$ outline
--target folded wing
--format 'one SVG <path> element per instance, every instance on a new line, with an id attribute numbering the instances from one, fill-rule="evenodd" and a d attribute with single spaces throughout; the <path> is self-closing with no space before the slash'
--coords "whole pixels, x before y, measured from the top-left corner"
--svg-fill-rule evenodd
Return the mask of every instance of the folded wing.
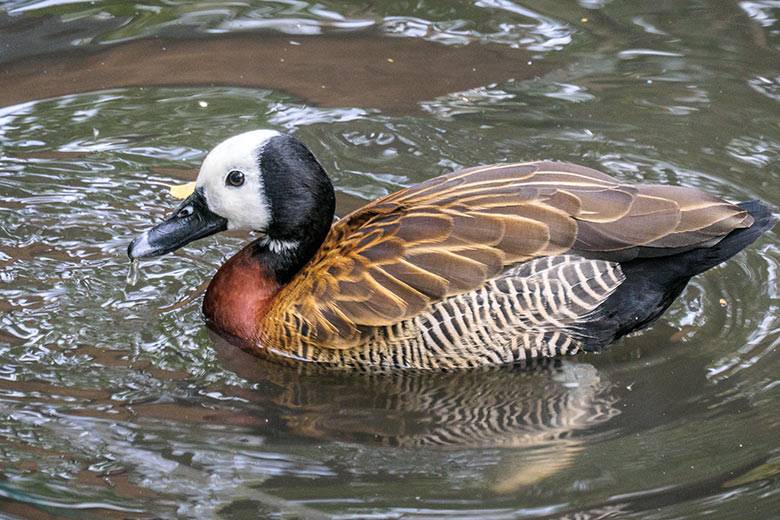
<path id="1" fill-rule="evenodd" d="M 661 256 L 715 243 L 734 229 L 751 226 L 752 218 L 741 208 L 694 189 L 674 186 L 624 184 L 596 170 L 564 163 L 538 162 L 473 168 L 438 177 L 380 199 L 356 211 L 336 223 L 317 254 L 275 299 L 267 316 L 273 316 L 273 322 L 263 324 L 263 334 L 278 341 L 295 340 L 318 347 L 349 348 L 358 345 L 376 327 L 389 325 L 415 316 L 444 297 L 475 290 L 510 267 L 536 257 L 574 253 L 585 257 L 619 261 L 646 256 Z"/>

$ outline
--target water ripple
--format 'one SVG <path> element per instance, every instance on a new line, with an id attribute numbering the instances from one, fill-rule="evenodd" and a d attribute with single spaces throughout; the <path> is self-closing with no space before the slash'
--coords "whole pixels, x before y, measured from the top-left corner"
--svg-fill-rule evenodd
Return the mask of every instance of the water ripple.
<path id="1" fill-rule="evenodd" d="M 421 3 L 266 1 L 141 3 L 13 0 L 0 15 L 0 44 L 7 44 L 7 60 L 82 47 L 84 53 L 126 49 L 119 42 L 157 35 L 189 42 L 230 40 L 211 33 L 242 32 L 241 41 L 263 41 L 270 33 L 321 34 L 332 50 L 351 38 L 406 45 L 418 39 L 433 59 L 424 79 L 460 66 L 437 58 L 439 52 L 484 50 L 475 56 L 495 61 L 496 76 L 486 80 L 478 63 L 456 74 L 473 74 L 474 82 L 414 97 L 414 85 L 396 81 L 382 106 L 373 91 L 352 103 L 324 89 L 321 105 L 277 90 L 200 85 L 122 88 L 61 96 L 0 108 L 0 460 L 4 468 L 0 494 L 28 512 L 144 515 L 155 517 L 324 516 L 318 510 L 355 518 L 426 515 L 501 518 L 524 516 L 692 516 L 705 511 L 721 518 L 777 516 L 776 479 L 780 344 L 780 248 L 774 231 L 724 265 L 697 277 L 653 328 L 623 340 L 601 355 L 584 355 L 525 371 L 356 377 L 274 366 L 222 344 L 205 329 L 200 307 L 202 289 L 219 265 L 251 237 L 233 233 L 199 242 L 173 255 L 144 261 L 137 285 L 126 285 L 126 243 L 175 208 L 164 187 L 193 179 L 206 152 L 226 136 L 263 126 L 287 130 L 309 145 L 333 178 L 344 209 L 457 168 L 506 161 L 552 159 L 587 164 L 630 182 L 661 182 L 696 187 L 735 201 L 759 197 L 780 206 L 776 70 L 776 1 L 633 7 L 617 2 L 580 0 L 563 9 L 555 2 L 429 0 Z M 341 60 L 321 63 L 350 80 L 375 70 Z M 380 55 L 381 64 L 403 72 L 403 59 Z M 296 36 L 271 37 L 288 49 L 297 45 Z"/>

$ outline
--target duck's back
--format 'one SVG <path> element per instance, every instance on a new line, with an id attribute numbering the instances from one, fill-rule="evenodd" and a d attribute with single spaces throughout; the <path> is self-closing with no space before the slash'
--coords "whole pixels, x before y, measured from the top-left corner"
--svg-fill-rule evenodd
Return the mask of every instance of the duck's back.
<path id="1" fill-rule="evenodd" d="M 654 321 L 692 276 L 728 258 L 763 232 L 741 233 L 753 224 L 753 217 L 746 210 L 691 188 L 653 185 L 628 185 L 595 170 L 569 164 L 541 162 L 475 168 L 445 175 L 385 197 L 337 221 L 317 254 L 274 299 L 259 326 L 261 347 L 287 355 L 337 364 L 395 364 L 425 368 L 492 364 L 598 348 L 629 331 L 607 301 L 627 301 L 641 284 L 626 281 L 650 274 L 653 265 L 691 263 L 671 283 L 671 298 L 662 295 L 654 315 L 635 320 L 638 326 Z M 593 326 L 603 320 L 606 310 L 612 313 L 609 327 Z M 743 236 L 728 243 L 722 239 L 733 232 Z"/>

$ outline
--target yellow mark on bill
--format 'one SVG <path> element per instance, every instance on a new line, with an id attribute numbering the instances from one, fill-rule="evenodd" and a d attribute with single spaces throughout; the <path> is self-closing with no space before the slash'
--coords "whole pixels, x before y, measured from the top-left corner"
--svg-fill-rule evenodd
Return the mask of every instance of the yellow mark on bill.
<path id="1" fill-rule="evenodd" d="M 185 199 L 191 195 L 194 191 L 196 186 L 196 182 L 192 182 L 182 185 L 172 186 L 169 191 L 170 195 L 178 199 Z"/>

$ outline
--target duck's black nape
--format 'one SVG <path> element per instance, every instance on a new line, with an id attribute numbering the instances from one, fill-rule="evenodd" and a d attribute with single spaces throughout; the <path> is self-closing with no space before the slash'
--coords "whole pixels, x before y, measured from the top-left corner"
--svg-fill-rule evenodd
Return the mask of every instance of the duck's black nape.
<path id="1" fill-rule="evenodd" d="M 761 235 L 773 227 L 777 220 L 768 204 L 756 200 L 737 204 L 753 217 L 754 223 L 748 228 L 734 230 L 722 240 L 711 247 L 699 248 L 665 257 L 641 258 L 621 263 L 621 268 L 626 278 L 617 290 L 595 311 L 601 316 L 584 327 L 583 334 L 587 339 L 585 343 L 585 351 L 599 351 L 626 334 L 650 326 L 671 304 L 681 293 L 691 278 L 727 260 L 752 243 Z"/>
<path id="2" fill-rule="evenodd" d="M 256 252 L 273 271 L 278 282 L 284 286 L 318 250 L 330 229 L 335 211 L 335 192 L 327 173 L 309 149 L 294 137 L 286 134 L 281 134 L 268 140 L 258 159 L 260 166 L 266 198 L 270 206 L 271 218 L 266 232 L 267 238 L 279 244 L 295 245 L 287 250 L 263 250 L 263 241 L 257 241 Z"/>

